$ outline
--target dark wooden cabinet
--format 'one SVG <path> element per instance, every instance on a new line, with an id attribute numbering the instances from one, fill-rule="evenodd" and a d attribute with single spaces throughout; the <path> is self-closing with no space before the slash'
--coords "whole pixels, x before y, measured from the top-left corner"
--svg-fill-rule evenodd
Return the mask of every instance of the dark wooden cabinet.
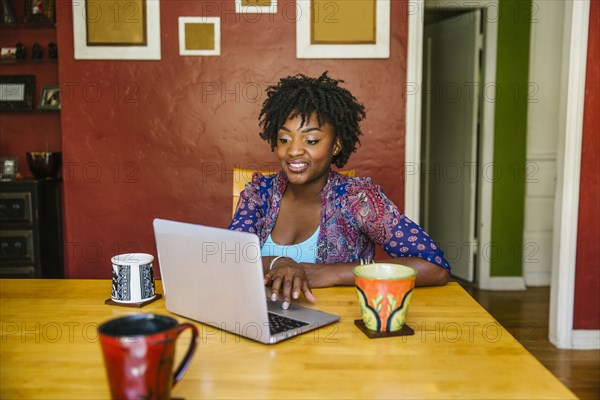
<path id="1" fill-rule="evenodd" d="M 0 181 L 0 278 L 64 278 L 63 242 L 62 235 L 61 188 L 62 184 L 61 179 L 48 179 L 44 180 Z"/>

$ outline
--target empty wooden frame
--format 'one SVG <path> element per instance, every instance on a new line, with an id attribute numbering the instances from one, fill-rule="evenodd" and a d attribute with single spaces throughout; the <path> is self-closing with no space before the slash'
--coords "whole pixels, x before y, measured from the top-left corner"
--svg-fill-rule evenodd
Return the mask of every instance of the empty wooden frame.
<path id="1" fill-rule="evenodd" d="M 220 17 L 179 17 L 179 53 L 183 56 L 216 56 L 220 55 L 221 49 Z"/>
<path id="2" fill-rule="evenodd" d="M 277 0 L 235 0 L 235 5 L 236 13 L 277 13 Z"/>
<path id="3" fill-rule="evenodd" d="M 73 0 L 74 43 L 75 47 L 75 59 L 120 59 L 157 60 L 161 59 L 160 25 L 160 0 L 116 0 L 112 1 L 98 0 Z"/>
<path id="4" fill-rule="evenodd" d="M 390 0 L 296 0 L 297 20 L 297 58 L 388 58 L 390 42 Z"/>

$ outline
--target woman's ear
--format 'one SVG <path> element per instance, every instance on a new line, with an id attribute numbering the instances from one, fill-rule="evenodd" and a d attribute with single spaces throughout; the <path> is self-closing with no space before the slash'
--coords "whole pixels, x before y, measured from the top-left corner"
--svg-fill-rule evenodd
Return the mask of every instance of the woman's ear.
<path id="1" fill-rule="evenodd" d="M 339 138 L 336 138 L 335 142 L 334 143 L 333 150 L 333 154 L 334 156 L 338 155 L 341 150 L 341 142 Z"/>

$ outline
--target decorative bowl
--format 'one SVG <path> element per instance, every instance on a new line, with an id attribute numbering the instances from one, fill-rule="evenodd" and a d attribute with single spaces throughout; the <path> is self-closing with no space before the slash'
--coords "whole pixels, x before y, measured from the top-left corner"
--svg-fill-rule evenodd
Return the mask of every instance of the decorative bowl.
<path id="1" fill-rule="evenodd" d="M 61 152 L 27 152 L 26 156 L 29 167 L 34 176 L 38 179 L 55 178 L 60 168 L 62 155 Z"/>

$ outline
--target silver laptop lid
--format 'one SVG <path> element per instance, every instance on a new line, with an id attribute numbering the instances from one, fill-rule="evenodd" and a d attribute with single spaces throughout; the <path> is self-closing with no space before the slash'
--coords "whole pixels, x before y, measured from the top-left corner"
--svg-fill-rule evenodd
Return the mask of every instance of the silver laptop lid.
<path id="1" fill-rule="evenodd" d="M 270 336 L 259 240 L 256 235 L 217 228 L 160 219 L 155 219 L 153 223 L 166 307 L 170 312 L 265 343 L 270 343 Z"/>

